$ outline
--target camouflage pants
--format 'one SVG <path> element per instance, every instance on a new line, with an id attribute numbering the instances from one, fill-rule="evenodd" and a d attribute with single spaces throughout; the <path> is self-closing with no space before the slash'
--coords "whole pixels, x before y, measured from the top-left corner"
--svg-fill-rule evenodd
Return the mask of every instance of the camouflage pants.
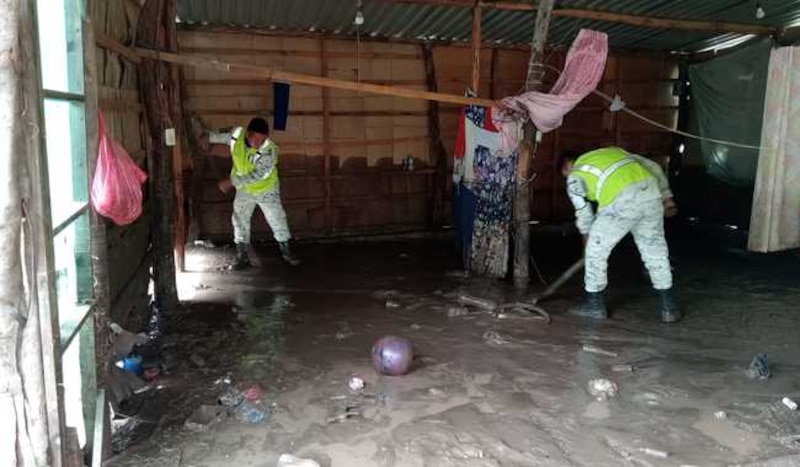
<path id="1" fill-rule="evenodd" d="M 657 187 L 653 181 L 647 181 L 632 186 L 623 191 L 613 203 L 599 211 L 591 227 L 585 253 L 585 291 L 590 292 L 599 292 L 605 290 L 608 282 L 607 272 L 609 255 L 626 234 L 631 233 L 644 263 L 648 271 L 654 288 L 660 290 L 672 288 L 672 279 L 668 248 L 664 233 L 663 204 Z"/>
<path id="2" fill-rule="evenodd" d="M 287 221 L 287 217 L 281 202 L 280 191 L 277 189 L 255 195 L 237 189 L 233 205 L 232 223 L 234 232 L 234 242 L 239 243 L 250 243 L 251 231 L 251 221 L 256 205 L 260 207 L 276 241 L 281 242 L 288 241 L 291 237 Z"/>

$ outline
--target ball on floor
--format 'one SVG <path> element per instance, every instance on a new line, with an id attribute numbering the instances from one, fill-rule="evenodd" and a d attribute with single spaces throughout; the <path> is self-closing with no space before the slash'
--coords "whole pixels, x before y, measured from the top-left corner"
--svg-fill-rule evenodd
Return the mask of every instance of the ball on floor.
<path id="1" fill-rule="evenodd" d="M 372 349 L 372 360 L 374 368 L 380 373 L 392 376 L 402 375 L 408 372 L 411 366 L 413 359 L 413 346 L 409 341 L 403 338 L 395 336 L 385 336 L 378 340 L 374 345 Z"/>

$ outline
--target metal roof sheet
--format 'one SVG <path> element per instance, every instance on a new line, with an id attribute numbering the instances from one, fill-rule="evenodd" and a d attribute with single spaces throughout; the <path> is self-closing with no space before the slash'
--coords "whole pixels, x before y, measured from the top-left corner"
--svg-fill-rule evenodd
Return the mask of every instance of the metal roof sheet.
<path id="1" fill-rule="evenodd" d="M 182 23 L 266 28 L 282 30 L 323 32 L 344 35 L 356 35 L 356 28 L 353 23 L 357 8 L 355 0 L 178 0 L 178 15 Z M 800 0 L 760 0 L 766 14 L 762 19 L 755 18 L 756 0 L 561 0 L 556 2 L 556 8 L 574 8 L 655 17 L 727 22 L 778 27 L 800 25 Z M 398 38 L 460 42 L 468 42 L 471 34 L 471 12 L 469 8 L 374 2 L 366 0 L 361 8 L 366 21 L 361 28 L 362 37 Z M 747 36 L 740 34 L 718 34 L 694 31 L 658 29 L 568 17 L 552 17 L 548 42 L 558 45 L 568 44 L 580 28 L 591 28 L 608 32 L 611 48 L 691 52 L 710 48 Z M 533 12 L 484 9 L 482 21 L 482 38 L 485 43 L 520 45 L 529 43 L 533 26 Z"/>

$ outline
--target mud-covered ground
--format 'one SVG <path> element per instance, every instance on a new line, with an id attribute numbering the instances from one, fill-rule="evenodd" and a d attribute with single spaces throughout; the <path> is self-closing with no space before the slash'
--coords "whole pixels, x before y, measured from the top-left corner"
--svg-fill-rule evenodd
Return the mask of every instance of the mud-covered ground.
<path id="1" fill-rule="evenodd" d="M 523 315 L 496 316 L 475 310 L 464 316 L 448 317 L 446 311 L 461 292 L 501 302 L 515 300 L 514 291 L 502 282 L 458 277 L 456 259 L 446 242 L 301 244 L 297 249 L 305 263 L 297 269 L 282 265 L 271 245 L 259 249 L 263 267 L 239 274 L 216 270 L 233 256 L 230 248 L 198 248 L 189 253 L 189 272 L 179 279 L 186 306 L 170 318 L 166 342 L 175 362 L 156 382 L 157 388 L 142 395 L 129 408 L 150 437 L 137 441 L 110 463 L 116 466 L 274 466 L 281 452 L 313 458 L 323 466 L 728 465 L 772 461 L 774 465 L 800 465 L 800 411 L 790 412 L 780 401 L 786 395 L 800 402 L 800 260 L 793 254 L 767 257 L 695 246 L 673 249 L 677 283 L 688 315 L 681 324 L 661 325 L 653 298 L 636 256 L 624 245 L 611 263 L 611 320 L 598 324 L 565 315 L 566 308 L 580 297 L 579 277 L 567 284 L 557 298 L 543 303 L 554 319 L 550 325 Z M 272 413 L 267 423 L 252 425 L 228 419 L 200 433 L 184 428 L 184 420 L 200 405 L 217 403 L 214 381 L 229 372 L 243 385 L 259 384 L 264 390 L 262 400 Z M 417 355 L 412 373 L 398 377 L 379 376 L 370 366 L 370 348 L 376 339 L 391 333 L 413 341 Z M 534 252 L 545 278 L 554 279 L 575 257 L 554 257 L 553 252 L 576 251 L 573 239 L 536 239 Z M 774 375 L 767 381 L 750 381 L 743 373 L 755 353 L 767 353 Z M 587 390 L 588 381 L 604 377 L 616 383 L 619 393 L 608 401 L 596 401 Z M 352 394 L 346 384 L 354 374 L 367 381 L 363 394 Z M 581 350 L 587 344 L 618 355 L 604 355 Z M 533 296 L 544 287 L 536 281 L 523 296 Z M 633 364 L 634 372 L 612 371 L 614 365 Z M 346 419 L 342 414 L 348 409 L 356 415 Z M 400 306 L 387 308 L 387 298 Z"/>

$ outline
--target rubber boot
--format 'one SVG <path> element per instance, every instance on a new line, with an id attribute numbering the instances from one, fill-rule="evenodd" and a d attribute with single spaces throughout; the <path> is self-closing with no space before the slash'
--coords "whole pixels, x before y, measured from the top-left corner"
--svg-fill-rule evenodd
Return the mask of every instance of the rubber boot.
<path id="1" fill-rule="evenodd" d="M 236 243 L 236 255 L 235 262 L 231 266 L 231 270 L 242 270 L 250 267 L 250 262 L 247 250 L 248 248 L 248 244 L 242 243 Z"/>
<path id="2" fill-rule="evenodd" d="M 678 321 L 682 318 L 682 313 L 675 297 L 673 289 L 657 290 L 660 299 L 661 317 L 662 322 L 667 323 L 674 323 Z"/>
<path id="3" fill-rule="evenodd" d="M 595 292 L 597 293 L 586 292 L 586 297 L 583 303 L 569 310 L 570 313 L 577 316 L 600 320 L 608 319 L 608 311 L 605 303 L 604 292 Z"/>
<path id="4" fill-rule="evenodd" d="M 301 264 L 301 261 L 297 257 L 292 254 L 288 240 L 287 242 L 279 242 L 279 249 L 282 256 L 284 260 L 288 263 L 293 266 L 297 266 Z"/>

